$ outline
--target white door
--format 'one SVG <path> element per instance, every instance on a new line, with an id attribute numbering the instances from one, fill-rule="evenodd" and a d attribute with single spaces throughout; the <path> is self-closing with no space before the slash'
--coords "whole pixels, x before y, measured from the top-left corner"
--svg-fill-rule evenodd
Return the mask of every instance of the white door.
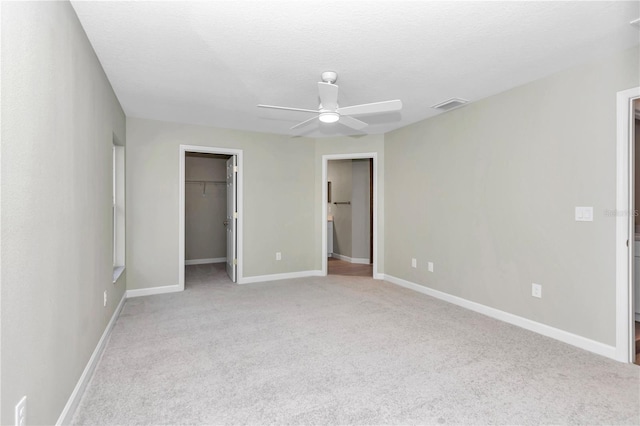
<path id="1" fill-rule="evenodd" d="M 226 254 L 226 269 L 231 281 L 236 282 L 237 260 L 237 242 L 236 238 L 237 222 L 237 198 L 236 194 L 237 172 L 237 156 L 232 156 L 227 162 L 226 186 L 227 190 L 227 203 L 226 226 L 227 249 Z"/>

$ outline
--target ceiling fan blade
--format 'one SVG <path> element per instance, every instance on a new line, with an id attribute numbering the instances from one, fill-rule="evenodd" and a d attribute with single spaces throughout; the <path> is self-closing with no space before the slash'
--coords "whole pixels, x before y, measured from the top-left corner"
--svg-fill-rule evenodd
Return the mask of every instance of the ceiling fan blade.
<path id="1" fill-rule="evenodd" d="M 294 108 L 278 106 L 266 105 L 260 104 L 256 106 L 262 108 L 278 109 L 281 110 L 298 111 L 302 112 L 319 113 L 319 111 L 315 110 L 304 109 L 298 108 Z"/>
<path id="2" fill-rule="evenodd" d="M 318 119 L 318 117 L 316 116 L 297 124 L 289 129 L 295 131 L 291 133 L 295 134 L 298 134 L 304 132 L 304 127 L 305 127 L 313 122 L 313 121 Z"/>
<path id="3" fill-rule="evenodd" d="M 360 130 L 368 126 L 368 124 L 364 122 L 349 116 L 341 116 L 339 120 L 340 123 L 357 130 Z"/>
<path id="4" fill-rule="evenodd" d="M 338 106 L 337 100 L 338 96 L 338 86 L 334 84 L 323 82 L 318 82 L 319 95 L 321 102 L 322 108 L 329 110 L 335 110 Z"/>
<path id="5" fill-rule="evenodd" d="M 352 115 L 356 115 L 378 113 L 397 111 L 402 109 L 402 104 L 401 100 L 393 100 L 389 101 L 385 101 L 373 103 L 363 104 L 339 108 L 337 112 L 342 116 L 346 115 L 348 116 Z"/>

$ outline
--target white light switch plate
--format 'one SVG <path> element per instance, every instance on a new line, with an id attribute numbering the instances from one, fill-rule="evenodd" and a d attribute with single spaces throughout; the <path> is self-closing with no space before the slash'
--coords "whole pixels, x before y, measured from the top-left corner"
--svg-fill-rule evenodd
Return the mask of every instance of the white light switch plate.
<path id="1" fill-rule="evenodd" d="M 587 207 L 581 206 L 583 207 L 575 207 L 575 220 L 578 221 L 593 221 L 593 207 Z"/>
<path id="2" fill-rule="evenodd" d="M 428 271 L 430 272 L 434 272 L 434 266 L 433 262 L 428 262 Z"/>
<path id="3" fill-rule="evenodd" d="M 532 283 L 532 296 L 537 298 L 541 298 L 542 296 L 542 287 L 540 284 Z"/>
<path id="4" fill-rule="evenodd" d="M 417 268 L 417 262 L 416 258 L 412 258 L 411 261 L 411 265 L 413 268 Z"/>

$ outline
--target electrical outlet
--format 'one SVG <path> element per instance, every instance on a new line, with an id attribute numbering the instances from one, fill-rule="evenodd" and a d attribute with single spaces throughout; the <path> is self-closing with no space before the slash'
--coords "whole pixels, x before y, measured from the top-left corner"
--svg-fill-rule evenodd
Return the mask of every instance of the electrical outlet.
<path id="1" fill-rule="evenodd" d="M 532 283 L 532 296 L 537 298 L 541 298 L 542 296 L 542 287 L 540 284 Z"/>
<path id="2" fill-rule="evenodd" d="M 592 206 L 590 207 L 575 207 L 575 220 L 578 221 L 593 221 L 593 208 Z"/>
<path id="3" fill-rule="evenodd" d="M 27 398 L 25 394 L 15 407 L 15 425 L 18 426 L 25 426 L 26 424 L 26 400 Z"/>
<path id="4" fill-rule="evenodd" d="M 433 262 L 428 262 L 428 271 L 430 272 L 434 272 L 434 266 Z"/>
<path id="5" fill-rule="evenodd" d="M 276 260 L 279 261 L 282 259 L 281 252 L 276 252 Z"/>
<path id="6" fill-rule="evenodd" d="M 416 258 L 412 258 L 411 261 L 411 265 L 413 268 L 417 268 L 417 262 Z"/>
<path id="7" fill-rule="evenodd" d="M 106 307 L 107 305 L 107 292 L 105 289 L 103 296 L 103 306 Z"/>

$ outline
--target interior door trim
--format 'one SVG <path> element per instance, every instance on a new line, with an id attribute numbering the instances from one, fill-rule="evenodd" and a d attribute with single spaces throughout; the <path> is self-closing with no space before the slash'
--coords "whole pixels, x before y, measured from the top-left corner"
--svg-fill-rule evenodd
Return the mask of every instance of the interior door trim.
<path id="1" fill-rule="evenodd" d="M 617 93 L 617 155 L 616 178 L 616 335 L 615 358 L 619 361 L 629 363 L 633 362 L 634 347 L 632 345 L 633 337 L 633 253 L 634 231 L 631 225 L 634 213 L 633 198 L 634 183 L 633 178 L 633 144 L 631 140 L 632 130 L 632 102 L 640 97 L 640 86 Z"/>
<path id="2" fill-rule="evenodd" d="M 384 274 L 379 271 L 379 255 L 378 238 L 381 231 L 378 225 L 378 209 L 383 207 L 380 204 L 378 175 L 379 176 L 378 158 L 376 152 L 369 152 L 367 153 L 327 154 L 322 156 L 322 198 L 321 231 L 321 276 L 326 276 L 328 271 L 327 258 L 327 220 L 328 216 L 327 203 L 323 200 L 327 200 L 328 164 L 328 160 L 363 159 L 372 159 L 373 163 L 373 191 L 371 195 L 373 199 L 373 279 L 384 279 Z"/>

